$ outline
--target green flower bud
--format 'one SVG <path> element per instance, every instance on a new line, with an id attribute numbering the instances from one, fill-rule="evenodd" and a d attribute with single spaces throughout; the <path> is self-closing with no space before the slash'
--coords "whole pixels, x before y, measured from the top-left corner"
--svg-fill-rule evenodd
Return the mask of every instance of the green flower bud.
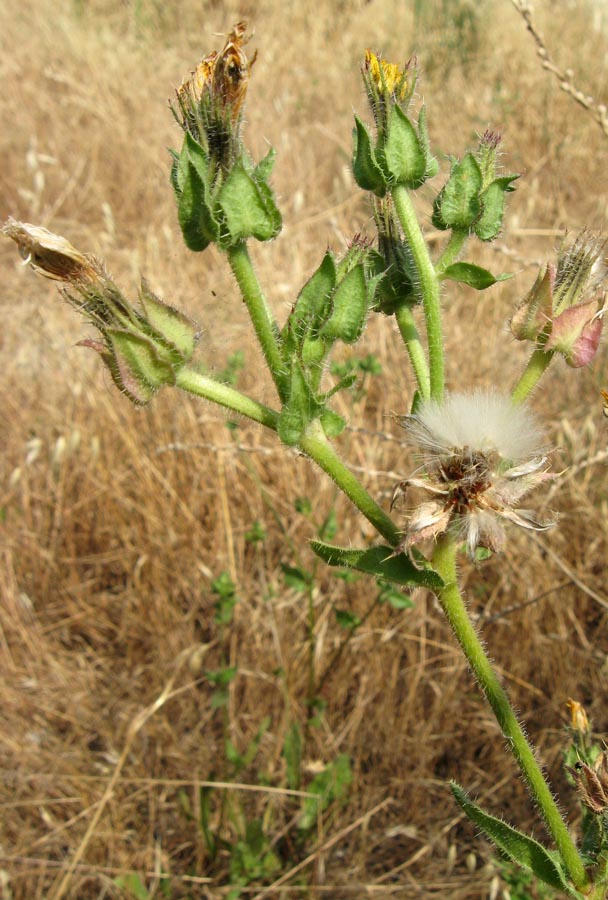
<path id="1" fill-rule="evenodd" d="M 353 171 L 356 182 L 362 189 L 371 191 L 382 198 L 390 186 L 403 185 L 411 189 L 417 188 L 428 178 L 437 173 L 437 164 L 430 153 L 424 108 L 420 114 L 417 126 L 411 121 L 407 111 L 416 83 L 417 76 L 415 60 L 410 60 L 403 69 L 367 50 L 362 72 L 366 90 L 376 127 L 377 136 L 375 147 L 366 126 L 355 116 Z"/>

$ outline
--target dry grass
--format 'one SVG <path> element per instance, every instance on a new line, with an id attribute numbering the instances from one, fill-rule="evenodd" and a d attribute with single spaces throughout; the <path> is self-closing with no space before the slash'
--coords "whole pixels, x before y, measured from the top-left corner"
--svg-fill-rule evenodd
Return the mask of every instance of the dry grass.
<path id="1" fill-rule="evenodd" d="M 182 791 L 196 810 L 199 782 L 229 774 L 223 755 L 225 727 L 236 747 L 245 748 L 266 715 L 271 720 L 254 763 L 238 776 L 241 782 L 285 786 L 282 742 L 292 721 L 305 721 L 308 671 L 307 611 L 303 595 L 285 585 L 280 563 L 315 565 L 306 544 L 335 502 L 342 543 L 359 544 L 371 536 L 365 523 L 308 464 L 244 421 L 232 433 L 219 410 L 165 390 L 147 410 L 136 411 L 114 391 L 93 356 L 76 347 L 81 325 L 57 300 L 54 286 L 16 269 L 13 247 L 4 241 L 0 393 L 4 407 L 3 502 L 0 624 L 3 794 L 0 851 L 6 899 L 118 897 L 114 876 L 137 869 L 161 897 L 154 873 L 171 872 L 173 897 L 223 897 L 229 884 L 226 854 L 210 864 L 201 832 L 183 811 Z M 239 347 L 249 362 L 240 387 L 272 405 L 272 386 L 261 374 L 237 292 L 218 253 L 190 254 L 181 246 L 168 177 L 167 147 L 180 143 L 165 98 L 220 33 L 245 14 L 255 27 L 258 55 L 249 95 L 247 135 L 256 155 L 270 142 L 279 151 L 275 183 L 286 230 L 272 246 L 252 249 L 279 318 L 329 243 L 339 251 L 354 232 L 368 227 L 370 213 L 348 174 L 352 106 L 364 111 L 358 69 L 364 47 L 380 47 L 389 58 L 420 54 L 433 143 L 444 152 L 460 153 L 489 123 L 504 131 L 507 168 L 526 172 L 501 240 L 480 252 L 480 263 L 520 274 L 482 297 L 456 290 L 447 304 L 446 327 L 452 385 L 510 384 L 525 361 L 525 350 L 506 339 L 504 321 L 534 276 L 530 264 L 552 251 L 557 229 L 602 225 L 606 214 L 606 138 L 540 67 L 531 42 L 510 3 L 487 0 L 460 33 L 454 19 L 464 3 L 442 18 L 441 3 L 417 22 L 408 4 L 318 0 L 316 4 L 147 2 L 7 0 L 2 42 L 1 213 L 48 226 L 105 259 L 117 282 L 132 289 L 143 271 L 156 290 L 203 323 L 202 359 L 218 371 Z M 225 788 L 233 808 L 264 819 L 288 870 L 309 852 L 313 858 L 284 886 L 257 897 L 486 897 L 494 871 L 488 849 L 458 815 L 445 784 L 452 777 L 472 790 L 487 807 L 526 827 L 534 813 L 435 602 L 421 593 L 411 611 L 378 610 L 355 635 L 324 683 L 324 723 L 309 733 L 303 757 L 309 766 L 346 752 L 355 774 L 349 802 L 331 812 L 300 856 L 289 838 L 299 801 L 286 793 Z M 558 484 L 550 504 L 563 513 L 560 527 L 536 543 L 514 534 L 506 556 L 463 571 L 471 609 L 485 620 L 486 641 L 569 812 L 577 808 L 559 768 L 567 697 L 584 701 L 599 730 L 606 728 L 606 426 L 601 420 L 598 389 L 608 381 L 604 351 L 591 372 L 576 373 L 556 364 L 533 403 L 562 451 L 559 466 L 580 466 Z M 348 432 L 340 447 L 374 494 L 387 501 L 397 474 L 408 470 L 400 445 L 373 432 L 395 433 L 387 413 L 406 410 L 413 389 L 394 324 L 377 319 L 359 351 L 378 355 L 385 371 L 352 412 L 352 424 L 369 432 Z M 605 34 L 594 28 L 593 7 L 582 2 L 545 5 L 537 12 L 549 47 L 596 98 L 606 81 Z M 348 585 L 319 565 L 315 592 L 317 669 L 323 673 L 342 638 L 332 608 L 367 609 L 370 585 L 363 580 Z M 214 624 L 211 580 L 225 569 L 239 588 L 235 622 L 225 633 Z M 203 675 L 225 659 L 238 666 L 226 719 L 210 705 L 213 687 Z M 268 530 L 264 543 L 254 547 L 244 536 L 256 519 Z M 309 519 L 295 511 L 295 500 L 307 496 L 313 505 Z M 478 855 L 475 873 L 465 867 L 470 851 Z"/>

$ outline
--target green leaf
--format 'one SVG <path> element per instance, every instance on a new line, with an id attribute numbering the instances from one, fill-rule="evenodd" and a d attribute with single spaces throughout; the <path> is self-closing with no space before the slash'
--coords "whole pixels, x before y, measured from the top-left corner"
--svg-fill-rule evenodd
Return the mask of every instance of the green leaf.
<path id="1" fill-rule="evenodd" d="M 289 397 L 282 409 L 279 416 L 277 431 L 280 439 L 289 446 L 294 446 L 300 441 L 308 423 L 312 420 L 319 410 L 306 376 L 302 367 L 297 359 L 292 359 Z"/>
<path id="2" fill-rule="evenodd" d="M 129 896 L 137 900 L 149 900 L 150 894 L 145 884 L 137 873 L 133 872 L 123 876 L 119 876 L 114 879 L 114 882 L 117 887 L 128 892 Z"/>
<path id="3" fill-rule="evenodd" d="M 218 687 L 227 687 L 236 675 L 238 671 L 237 667 L 226 667 L 218 670 L 209 670 L 204 673 L 209 681 L 209 682 Z"/>
<path id="4" fill-rule="evenodd" d="M 359 263 L 344 277 L 335 290 L 332 297 L 332 310 L 329 318 L 321 330 L 321 336 L 329 340 L 339 339 L 348 344 L 353 343 L 357 340 L 363 330 L 368 310 L 368 291 L 363 264 Z"/>
<path id="5" fill-rule="evenodd" d="M 336 609 L 334 611 L 337 623 L 341 627 L 348 630 L 354 630 L 359 627 L 362 621 L 360 617 L 351 611 L 347 610 Z"/>
<path id="6" fill-rule="evenodd" d="M 281 567 L 284 577 L 285 584 L 289 587 L 302 592 L 307 592 L 313 580 L 312 574 L 302 568 L 291 566 L 281 562 Z"/>
<path id="7" fill-rule="evenodd" d="M 427 124 L 426 106 L 422 106 L 420 110 L 418 121 L 418 133 L 420 144 L 425 155 L 426 167 L 424 175 L 425 180 L 434 177 L 439 172 L 439 165 L 437 160 L 431 153 Z"/>
<path id="8" fill-rule="evenodd" d="M 232 168 L 221 188 L 218 199 L 218 203 L 224 215 L 230 240 L 223 238 L 223 242 L 231 245 L 251 237 L 261 241 L 271 240 L 280 232 L 282 223 L 280 214 L 274 202 L 270 188 L 264 181 L 258 181 L 248 172 L 243 160 L 239 158 Z"/>
<path id="9" fill-rule="evenodd" d="M 376 157 L 369 134 L 365 126 L 357 116 L 355 116 L 355 129 L 353 133 L 354 149 L 352 168 L 356 183 L 364 190 L 372 191 L 381 197 L 385 195 L 387 187 L 387 181 Z"/>
<path id="10" fill-rule="evenodd" d="M 288 730 L 283 745 L 282 754 L 286 762 L 286 774 L 288 787 L 292 790 L 299 790 L 301 783 L 302 741 L 301 730 L 298 723 L 294 722 Z"/>
<path id="11" fill-rule="evenodd" d="M 407 116 L 397 104 L 391 108 L 388 136 L 383 146 L 384 167 L 392 185 L 400 184 L 412 189 L 423 183 L 427 167 L 427 156 L 414 127 Z"/>
<path id="12" fill-rule="evenodd" d="M 503 223 L 505 204 L 505 193 L 515 190 L 511 185 L 511 181 L 518 176 L 508 176 L 507 178 L 495 179 L 481 195 L 482 213 L 475 223 L 474 228 L 475 233 L 482 241 L 491 241 L 498 235 Z"/>
<path id="13" fill-rule="evenodd" d="M 470 228 L 480 215 L 482 209 L 481 205 L 480 194 L 482 186 L 482 175 L 480 167 L 474 156 L 469 151 L 460 163 L 454 162 L 449 180 L 440 192 L 435 202 L 433 216 L 433 224 L 439 228 Z"/>
<path id="14" fill-rule="evenodd" d="M 345 754 L 341 754 L 315 776 L 307 789 L 310 793 L 317 795 L 306 799 L 303 808 L 298 825 L 301 830 L 308 830 L 316 825 L 319 813 L 327 807 L 333 800 L 344 800 L 349 786 L 352 781 L 352 773 L 349 757 Z"/>
<path id="15" fill-rule="evenodd" d="M 206 232 L 204 225 L 206 204 L 204 187 L 199 175 L 192 165 L 188 163 L 185 175 L 182 180 L 181 189 L 178 204 L 178 220 L 187 248 L 198 253 L 205 249 L 213 239 Z"/>
<path id="16" fill-rule="evenodd" d="M 320 265 L 302 288 L 287 322 L 283 334 L 288 330 L 295 340 L 296 346 L 301 348 L 304 339 L 312 330 L 315 334 L 326 319 L 331 309 L 330 298 L 336 283 L 336 269 L 335 260 L 331 251 L 327 251 Z"/>
<path id="17" fill-rule="evenodd" d="M 175 371 L 172 365 L 160 355 L 158 346 L 148 337 L 119 329 L 105 328 L 105 336 L 111 346 L 111 356 L 114 369 L 110 366 L 112 376 L 120 388 L 125 391 L 132 401 L 142 405 L 148 402 L 155 391 L 163 385 L 175 383 Z"/>
<path id="18" fill-rule="evenodd" d="M 185 314 L 162 301 L 152 293 L 144 279 L 142 280 L 139 298 L 145 313 L 146 320 L 171 346 L 175 348 L 181 359 L 185 362 L 191 358 L 199 337 L 199 333 L 196 326 Z"/>
<path id="19" fill-rule="evenodd" d="M 254 169 L 254 177 L 257 182 L 262 181 L 268 182 L 273 170 L 276 159 L 276 150 L 271 146 L 267 153 Z"/>
<path id="20" fill-rule="evenodd" d="M 423 586 L 437 591 L 444 585 L 442 579 L 433 569 L 418 569 L 409 557 L 402 553 L 395 555 L 393 548 L 386 546 L 378 546 L 363 550 L 356 550 L 334 546 L 313 539 L 310 544 L 313 551 L 329 565 L 356 569 L 380 577 L 384 580 L 407 586 Z"/>
<path id="21" fill-rule="evenodd" d="M 464 790 L 452 781 L 450 786 L 456 801 L 471 821 L 509 858 L 531 872 L 543 882 L 574 897 L 583 897 L 570 886 L 563 872 L 559 854 L 548 850 L 534 839 L 520 832 L 500 819 L 484 812 L 470 800 Z"/>
<path id="22" fill-rule="evenodd" d="M 380 589 L 378 596 L 378 603 L 388 603 L 395 609 L 400 610 L 413 608 L 415 604 L 409 596 L 396 589 L 389 583 L 383 583 L 379 580 L 378 584 Z"/>
<path id="23" fill-rule="evenodd" d="M 486 269 L 471 263 L 461 262 L 448 266 L 443 272 L 441 276 L 443 279 L 447 279 L 466 284 L 477 290 L 485 290 L 498 282 L 506 280 L 513 276 L 509 273 L 505 273 L 495 276 Z"/>
<path id="24" fill-rule="evenodd" d="M 317 533 L 319 538 L 323 541 L 331 540 L 337 532 L 338 524 L 335 509 L 332 508 L 327 515 Z"/>
<path id="25" fill-rule="evenodd" d="M 323 429 L 325 436 L 331 438 L 339 436 L 347 425 L 344 418 L 337 413 L 326 408 L 319 416 L 319 420 Z"/>

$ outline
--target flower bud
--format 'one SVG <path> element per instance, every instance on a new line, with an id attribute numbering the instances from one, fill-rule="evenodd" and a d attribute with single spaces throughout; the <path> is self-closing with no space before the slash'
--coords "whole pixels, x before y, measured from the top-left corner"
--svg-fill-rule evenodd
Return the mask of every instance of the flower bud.
<path id="1" fill-rule="evenodd" d="M 590 730 L 589 722 L 586 711 L 582 704 L 575 700 L 569 699 L 566 704 L 571 714 L 571 725 L 572 729 L 583 734 L 588 734 Z"/>
<path id="2" fill-rule="evenodd" d="M 9 219 L 1 230 L 17 243 L 20 253 L 39 273 L 63 283 L 62 295 L 100 332 L 101 339 L 85 339 L 79 344 L 96 350 L 108 367 L 115 383 L 134 403 L 142 405 L 148 402 L 159 388 L 166 384 L 174 384 L 177 372 L 190 360 L 199 336 L 195 325 L 182 313 L 164 303 L 151 292 L 144 280 L 139 294 L 140 307 L 136 308 L 126 300 L 106 273 L 102 264 L 92 256 L 80 252 L 64 238 L 41 227 Z"/>
<path id="3" fill-rule="evenodd" d="M 592 766 L 580 761 L 572 767 L 566 767 L 573 778 L 581 800 L 586 807 L 597 815 L 604 814 L 608 809 L 608 757 L 606 751 L 602 751 Z"/>
<path id="4" fill-rule="evenodd" d="M 510 328 L 513 335 L 517 340 L 526 340 L 535 341 L 547 326 L 552 314 L 552 298 L 555 279 L 555 268 L 548 264 L 544 269 L 540 271 L 535 283 L 530 291 L 517 308 L 510 321 Z"/>
<path id="5" fill-rule="evenodd" d="M 410 60 L 403 69 L 379 57 L 367 49 L 362 75 L 376 128 L 376 138 L 375 145 L 365 125 L 355 116 L 353 171 L 356 182 L 362 189 L 373 191 L 378 197 L 383 197 L 388 189 L 396 185 L 403 185 L 411 189 L 416 188 L 438 171 L 438 165 L 430 152 L 425 112 L 422 107 L 416 126 L 409 118 L 407 110 L 415 88 L 417 76 L 415 59 Z"/>
<path id="6" fill-rule="evenodd" d="M 516 339 L 532 341 L 541 351 L 561 353 L 570 367 L 580 367 L 590 363 L 596 354 L 601 338 L 604 294 L 597 289 L 606 276 L 608 269 L 603 258 L 604 242 L 584 230 L 576 238 L 571 247 L 559 250 L 556 268 L 548 264 L 539 274 L 533 287 L 518 307 L 510 322 L 511 331 Z"/>

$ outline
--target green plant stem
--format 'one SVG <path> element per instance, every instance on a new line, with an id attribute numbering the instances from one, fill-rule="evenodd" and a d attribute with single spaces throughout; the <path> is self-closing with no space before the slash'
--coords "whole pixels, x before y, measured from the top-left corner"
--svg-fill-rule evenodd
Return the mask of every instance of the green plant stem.
<path id="1" fill-rule="evenodd" d="M 589 885 L 583 864 L 533 752 L 513 711 L 505 691 L 491 665 L 467 612 L 458 584 L 456 572 L 456 544 L 451 537 L 444 535 L 438 540 L 432 561 L 433 566 L 445 582 L 445 586 L 437 594 L 450 625 L 485 696 L 492 708 L 510 749 L 541 812 L 549 831 L 553 837 L 572 882 L 579 890 Z"/>
<path id="2" fill-rule="evenodd" d="M 453 229 L 449 240 L 435 265 L 435 269 L 438 275 L 442 275 L 445 270 L 458 258 L 468 237 L 468 231 L 464 229 Z"/>
<path id="3" fill-rule="evenodd" d="M 524 371 L 512 391 L 511 397 L 514 403 L 518 404 L 523 402 L 533 390 L 553 359 L 554 351 L 547 351 L 536 349 L 533 353 Z"/>
<path id="4" fill-rule="evenodd" d="M 418 280 L 416 289 L 422 299 L 426 322 L 429 357 L 430 381 L 430 393 L 433 400 L 442 401 L 444 393 L 444 352 L 441 321 L 440 294 L 440 284 L 421 230 L 407 189 L 400 184 L 392 190 L 394 206 L 407 241 L 416 267 Z"/>
<path id="5" fill-rule="evenodd" d="M 251 399 L 235 389 L 220 383 L 185 366 L 177 374 L 176 385 L 183 390 L 216 403 L 235 412 L 245 416 L 275 431 L 277 430 L 279 416 L 277 412 Z"/>
<path id="6" fill-rule="evenodd" d="M 240 242 L 227 251 L 228 261 L 235 276 L 251 318 L 252 322 L 281 401 L 285 401 L 287 397 L 287 378 L 285 364 L 279 347 L 280 333 L 258 281 L 245 242 Z"/>
<path id="7" fill-rule="evenodd" d="M 310 425 L 306 434 L 299 444 L 300 449 L 323 469 L 376 529 L 392 546 L 397 546 L 401 538 L 401 533 L 395 524 L 376 502 L 339 458 L 333 448 L 327 440 L 319 423 L 315 421 Z"/>
<path id="8" fill-rule="evenodd" d="M 403 304 L 395 310 L 396 320 L 402 337 L 407 349 L 417 381 L 419 393 L 423 399 L 430 399 L 430 377 L 426 357 L 415 322 L 412 310 L 407 304 Z"/>
<path id="9" fill-rule="evenodd" d="M 376 529 L 392 546 L 398 546 L 402 534 L 395 524 L 363 487 L 355 476 L 339 458 L 325 436 L 319 423 L 315 421 L 310 426 L 308 432 L 299 444 L 300 449 L 323 469 Z M 251 399 L 235 389 L 220 383 L 189 368 L 185 367 L 179 371 L 176 383 L 178 387 L 192 394 L 216 403 L 263 425 L 277 432 L 279 413 Z"/>

